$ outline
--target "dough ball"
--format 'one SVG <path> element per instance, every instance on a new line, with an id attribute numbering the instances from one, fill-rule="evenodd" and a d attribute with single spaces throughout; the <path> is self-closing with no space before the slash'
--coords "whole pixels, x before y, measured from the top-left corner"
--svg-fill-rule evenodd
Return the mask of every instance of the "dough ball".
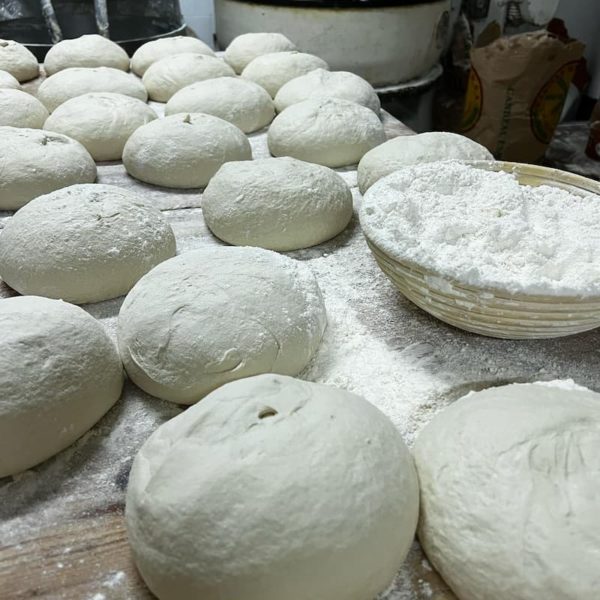
<path id="1" fill-rule="evenodd" d="M 273 252 L 256 248 L 212 247 L 185 253 L 158 266 L 139 281 L 128 295 L 120 311 L 118 325 L 119 348 L 126 369 L 133 382 L 152 395 L 183 404 L 192 404 L 214 389 L 230 381 L 266 372 L 296 375 L 306 366 L 318 348 L 326 326 L 325 308 L 316 279 L 304 264 Z"/>
<path id="2" fill-rule="evenodd" d="M 87 67 L 91 68 L 105 66 L 129 72 L 129 58 L 126 52 L 116 43 L 98 34 L 89 34 L 73 39 L 63 40 L 52 46 L 46 55 L 44 62 L 44 70 L 48 76 L 67 68 L 76 67 Z"/>
<path id="3" fill-rule="evenodd" d="M 259 56 L 266 54 L 297 50 L 296 45 L 281 33 L 245 33 L 234 38 L 225 51 L 224 56 L 225 61 L 240 75 L 246 66 L 253 60 Z"/>
<path id="4" fill-rule="evenodd" d="M 0 386 L 2 390 L 2 401 L 0 405 L 0 477 L 16 474 L 47 459 L 68 446 L 92 427 L 120 397 L 123 381 L 123 372 L 117 349 L 100 323 L 79 307 L 61 301 L 31 296 L 0 299 Z"/>
<path id="5" fill-rule="evenodd" d="M 65 134 L 83 144 L 96 161 L 120 160 L 127 140 L 137 128 L 158 118 L 156 114 L 145 102 L 122 94 L 110 93 L 91 93 L 75 97 L 61 104 L 46 121 L 44 127 L 47 130 Z"/>
<path id="6" fill-rule="evenodd" d="M 78 142 L 66 136 L 34 129 L 0 127 L 0 165 L 2 165 L 2 175 L 0 179 L 0 210 L 17 210 L 35 197 L 78 183 L 92 183 L 96 180 L 97 172 L 95 162 L 85 148 Z"/>
<path id="7" fill-rule="evenodd" d="M 148 68 L 143 77 L 143 83 L 151 99 L 160 102 L 167 102 L 176 92 L 193 83 L 220 77 L 235 76 L 234 70 L 220 58 L 192 53 L 186 53 L 166 57 L 153 64 Z"/>
<path id="8" fill-rule="evenodd" d="M 106 67 L 96 68 L 68 68 L 58 72 L 47 79 L 39 86 L 38 97 L 50 112 L 54 111 L 59 105 L 72 98 L 85 94 L 95 92 L 109 92 L 123 94 L 147 102 L 147 93 L 145 87 L 139 79 L 132 75 L 117 69 Z"/>
<path id="9" fill-rule="evenodd" d="M 162 38 L 143 44 L 133 55 L 131 61 L 131 68 L 134 73 L 141 77 L 145 74 L 146 70 L 154 63 L 168 56 L 185 53 L 193 53 L 211 56 L 216 56 L 210 47 L 200 40 L 196 38 L 183 36 L 176 36 L 174 37 Z"/>
<path id="10" fill-rule="evenodd" d="M 42 103 L 35 97 L 25 92 L 14 89 L 0 89 L 0 126 L 9 126 L 21 128 L 42 128 L 46 119 L 48 116 L 48 112 Z"/>
<path id="11" fill-rule="evenodd" d="M 9 73 L 20 82 L 28 81 L 39 76 L 39 67 L 37 59 L 24 45 L 11 40 L 0 39 L 0 69 Z"/>
<path id="12" fill-rule="evenodd" d="M 445 132 L 428 132 L 423 134 L 396 137 L 390 140 L 365 154 L 358 166 L 358 178 L 359 188 L 362 194 L 378 180 L 391 173 L 404 167 L 422 163 L 456 159 L 461 160 L 493 160 L 493 156 L 486 148 L 466 137 L 457 134 Z"/>
<path id="13" fill-rule="evenodd" d="M 237 127 L 219 118 L 209 115 L 195 113 L 173 115 L 147 124 L 137 129 L 127 141 L 123 154 L 123 163 L 128 173 L 139 180 L 156 185 L 174 188 L 191 188 L 204 187 L 217 170 L 226 162 L 240 160 L 252 160 L 252 151 L 247 138 Z"/>
<path id="14" fill-rule="evenodd" d="M 145 204 L 139 196 L 116 186 L 93 184 L 71 186 L 35 199 L 16 213 L 6 224 L 0 235 L 0 277 L 11 287 L 20 293 L 58 298 L 79 304 L 106 300 L 126 294 L 141 277 L 159 263 L 175 255 L 176 247 L 173 231 L 159 210 Z"/>
<path id="15" fill-rule="evenodd" d="M 0 70 L 0 89 L 13 89 L 20 90 L 21 88 L 19 81 L 12 75 L 8 71 Z"/>
<path id="16" fill-rule="evenodd" d="M 289 81 L 318 68 L 325 69 L 329 68 L 325 61 L 315 55 L 292 51 L 286 52 L 275 52 L 259 56 L 250 62 L 243 70 L 242 76 L 264 87 L 273 98 L 282 86 Z"/>
<path id="17" fill-rule="evenodd" d="M 230 244 L 256 246 L 279 251 L 293 250 L 312 246 L 334 237 L 348 225 L 353 213 L 353 204 L 351 191 L 342 178 L 335 172 L 325 167 L 286 157 L 226 163 L 211 180 L 202 197 L 202 210 L 207 225 L 216 236 Z"/>
<path id="18" fill-rule="evenodd" d="M 324 69 L 316 69 L 306 74 L 295 78 L 282 85 L 275 98 L 275 105 L 279 113 L 291 105 L 312 98 L 338 98 L 348 100 L 369 108 L 379 115 L 381 105 L 378 96 L 371 84 L 354 73 L 339 71 L 330 72 Z"/>
<path id="19" fill-rule="evenodd" d="M 268 144 L 270 152 L 275 156 L 287 156 L 335 168 L 356 164 L 366 152 L 385 141 L 386 137 L 382 123 L 372 110 L 350 101 L 332 98 L 307 100 L 293 105 L 278 115 L 274 120 L 268 131 Z"/>
<path id="20" fill-rule="evenodd" d="M 568 382 L 517 384 L 488 389 L 462 398 L 437 415 L 419 436 L 414 451 L 421 488 L 422 507 L 419 536 L 428 557 L 461 600 L 499 599 L 524 600 L 576 600 L 596 597 L 600 584 L 598 553 L 600 546 L 600 522 L 598 518 L 598 498 L 600 494 L 600 395 Z"/>
<path id="21" fill-rule="evenodd" d="M 193 112 L 210 114 L 230 122 L 246 133 L 250 133 L 263 128 L 271 122 L 275 115 L 274 105 L 271 98 L 264 88 L 252 82 L 240 78 L 226 77 L 220 77 L 195 83 L 188 86 L 175 93 L 168 102 L 165 108 L 166 115 L 188 112 Z"/>

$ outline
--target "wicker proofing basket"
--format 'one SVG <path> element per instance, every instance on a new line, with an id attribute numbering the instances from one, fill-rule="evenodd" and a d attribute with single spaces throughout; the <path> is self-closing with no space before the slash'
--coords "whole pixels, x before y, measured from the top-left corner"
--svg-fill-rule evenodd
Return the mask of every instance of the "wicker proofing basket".
<path id="1" fill-rule="evenodd" d="M 487 336 L 509 339 L 536 339 L 562 337 L 586 331 L 600 326 L 600 296 L 584 297 L 553 296 L 514 294 L 498 289 L 477 288 L 446 277 L 415 264 L 393 258 L 380 249 L 367 236 L 367 242 L 380 267 L 402 294 L 419 307 L 442 321 L 464 330 Z M 498 161 L 494 163 L 489 162 L 471 163 L 476 167 L 498 171 L 503 170 L 515 174 L 520 183 L 535 186 L 544 184 L 562 188 L 575 193 L 591 193 L 600 194 L 600 184 L 589 179 L 554 169 L 539 166 Z"/>

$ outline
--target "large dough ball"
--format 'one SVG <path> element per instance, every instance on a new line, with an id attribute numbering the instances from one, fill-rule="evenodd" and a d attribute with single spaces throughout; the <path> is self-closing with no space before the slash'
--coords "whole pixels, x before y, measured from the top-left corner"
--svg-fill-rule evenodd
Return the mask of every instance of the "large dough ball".
<path id="1" fill-rule="evenodd" d="M 158 266 L 140 280 L 128 295 L 120 310 L 118 327 L 119 347 L 124 364 L 131 379 L 149 394 L 184 404 L 194 403 L 212 390 L 229 381 L 267 372 L 295 375 L 305 367 L 319 346 L 326 324 L 326 314 L 320 291 L 314 276 L 304 264 L 273 252 L 255 248 L 212 247 L 185 253 Z"/>
<path id="2" fill-rule="evenodd" d="M 221 119 L 207 114 L 178 114 L 154 121 L 137 129 L 127 141 L 123 154 L 123 163 L 129 174 L 142 181 L 156 185 L 175 188 L 186 188 L 205 187 L 213 175 L 225 162 L 239 160 L 251 160 L 252 152 L 248 139 L 237 127 Z"/>
<path id="3" fill-rule="evenodd" d="M 356 164 L 367 151 L 384 142 L 386 138 L 383 126 L 380 120 L 372 110 L 350 101 L 332 98 L 307 100 L 291 106 L 277 116 L 268 131 L 268 144 L 270 152 L 275 156 L 287 156 L 335 168 Z"/>
<path id="4" fill-rule="evenodd" d="M 100 323 L 83 310 L 65 302 L 32 296 L 0 299 L 0 387 L 3 391 L 0 406 L 0 477 L 11 475 L 32 467 L 67 447 L 94 425 L 120 397 L 123 381 L 123 372 L 117 349 Z"/>
<path id="5" fill-rule="evenodd" d="M 353 214 L 352 194 L 345 182 L 337 173 L 325 167 L 286 157 L 226 163 L 211 180 L 202 197 L 202 209 L 206 223 L 216 236 L 231 244 L 257 246 L 274 250 L 283 251 L 309 247 L 334 237 L 346 227 Z"/>
<path id="6" fill-rule="evenodd" d="M 428 132 L 423 134 L 396 137 L 390 140 L 365 154 L 358 166 L 358 178 L 359 188 L 362 194 L 378 180 L 391 173 L 404 167 L 429 162 L 458 159 L 459 160 L 493 160 L 493 156 L 486 148 L 466 137 L 457 134 L 445 132 Z"/>
<path id="7" fill-rule="evenodd" d="M 388 586 L 407 554 L 414 535 L 418 513 L 418 483 L 412 459 L 399 433 L 385 416 L 363 398 L 337 388 L 270 374 L 242 380 L 223 386 L 195 406 L 161 426 L 142 447 L 132 466 L 126 500 L 126 523 L 135 561 L 151 591 L 162 600 L 221 600 L 225 598 L 251 600 L 371 600 Z"/>
<path id="8" fill-rule="evenodd" d="M 48 116 L 48 112 L 43 104 L 35 97 L 25 92 L 15 89 L 0 89 L 0 126 L 9 126 L 21 128 L 42 128 Z"/>
<path id="9" fill-rule="evenodd" d="M 85 94 L 95 92 L 108 92 L 124 94 L 147 102 L 147 92 L 141 81 L 134 76 L 117 69 L 106 67 L 97 68 L 67 68 L 51 76 L 42 83 L 38 91 L 38 97 L 50 112 L 54 111 L 59 105 L 72 98 Z"/>
<path id="10" fill-rule="evenodd" d="M 0 210 L 16 210 L 34 198 L 61 188 L 79 183 L 92 183 L 96 180 L 97 172 L 95 162 L 84 147 L 78 142 L 66 136 L 34 129 L 25 129 L 9 127 L 0 127 L 0 165 L 2 165 L 2 174 L 0 178 Z"/>
<path id="11" fill-rule="evenodd" d="M 196 53 L 210 56 L 214 56 L 214 52 L 210 47 L 200 40 L 194 37 L 174 36 L 175 37 L 162 38 L 143 44 L 133 55 L 131 61 L 131 68 L 133 72 L 142 77 L 148 68 L 154 63 L 168 56 L 184 53 Z"/>
<path id="12" fill-rule="evenodd" d="M 461 600 L 501 599 L 520 600 L 577 600 L 597 597 L 600 588 L 598 499 L 600 495 L 600 395 L 566 382 L 552 382 L 503 386 L 468 395 L 445 409 L 420 434 L 414 450 L 421 488 L 422 509 L 419 537 L 429 558 Z"/>
<path id="13" fill-rule="evenodd" d="M 116 43 L 98 34 L 87 34 L 74 39 L 63 40 L 52 46 L 46 55 L 44 62 L 44 70 L 48 76 L 67 68 L 76 67 L 109 67 L 125 71 L 129 70 L 129 58 L 126 52 Z"/>
<path id="14" fill-rule="evenodd" d="M 35 199 L 16 213 L 6 224 L 0 235 L 0 275 L 5 282 L 20 293 L 58 298 L 77 303 L 98 302 L 126 294 L 140 278 L 157 264 L 175 255 L 176 246 L 173 231 L 158 209 L 147 205 L 136 194 L 114 186 L 94 184 L 72 186 Z"/>
<path id="15" fill-rule="evenodd" d="M 143 83 L 151 99 L 160 102 L 167 102 L 176 92 L 193 83 L 210 79 L 229 76 L 234 77 L 236 72 L 220 58 L 194 53 L 186 53 L 166 57 L 153 64 L 148 68 L 143 77 Z"/>
<path id="16" fill-rule="evenodd" d="M 15 77 L 20 82 L 28 81 L 39 76 L 39 66 L 36 57 L 23 45 L 11 40 L 0 39 L 0 69 L 9 73 Z"/>
<path id="17" fill-rule="evenodd" d="M 325 61 L 315 55 L 294 51 L 276 52 L 259 56 L 250 62 L 243 70 L 242 77 L 251 80 L 265 88 L 273 98 L 282 86 L 290 80 L 319 68 L 324 69 L 329 68 Z"/>
<path id="18" fill-rule="evenodd" d="M 291 105 L 312 98 L 339 98 L 355 102 L 372 110 L 379 115 L 381 104 L 378 96 L 371 84 L 354 73 L 342 71 L 331 72 L 324 69 L 315 69 L 307 74 L 294 78 L 281 87 L 274 100 L 278 113 Z"/>
<path id="19" fill-rule="evenodd" d="M 245 67 L 253 60 L 259 56 L 266 54 L 289 51 L 294 51 L 297 49 L 294 43 L 281 33 L 248 33 L 242 34 L 234 38 L 225 50 L 224 58 L 238 74 L 242 73 Z"/>
<path id="20" fill-rule="evenodd" d="M 194 112 L 210 114 L 223 119 L 235 125 L 247 134 L 263 128 L 271 122 L 275 115 L 275 111 L 272 99 L 264 88 L 250 81 L 239 78 L 229 77 L 220 77 L 195 83 L 185 87 L 174 94 L 168 102 L 165 108 L 165 114 L 169 115 L 186 112 Z"/>
<path id="21" fill-rule="evenodd" d="M 120 160 L 127 140 L 137 128 L 157 118 L 157 114 L 145 102 L 122 94 L 110 93 L 91 93 L 75 97 L 61 104 L 46 121 L 44 129 L 64 134 L 82 143 L 96 161 Z"/>
<path id="22" fill-rule="evenodd" d="M 18 80 L 12 75 L 8 71 L 0 70 L 0 89 L 13 89 L 20 90 L 21 86 Z"/>

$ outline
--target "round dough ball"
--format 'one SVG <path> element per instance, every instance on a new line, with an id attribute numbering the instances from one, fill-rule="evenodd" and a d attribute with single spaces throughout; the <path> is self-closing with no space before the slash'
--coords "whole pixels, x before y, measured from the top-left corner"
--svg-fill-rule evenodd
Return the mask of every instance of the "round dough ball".
<path id="1" fill-rule="evenodd" d="M 158 118 L 153 109 L 140 100 L 122 94 L 108 93 L 91 93 L 75 97 L 61 104 L 46 121 L 44 127 L 47 130 L 65 134 L 83 144 L 96 161 L 120 160 L 127 140 L 136 129 L 145 124 Z"/>
<path id="2" fill-rule="evenodd" d="M 21 293 L 61 299 L 79 304 L 106 300 L 126 294 L 140 278 L 158 264 L 176 254 L 176 244 L 172 229 L 159 210 L 146 204 L 139 196 L 116 186 L 95 184 L 72 186 L 35 199 L 16 213 L 6 224 L 0 235 L 0 275 L 6 284 Z"/>
<path id="3" fill-rule="evenodd" d="M 23 91 L 14 89 L 0 89 L 0 126 L 10 126 L 20 128 L 42 128 L 48 116 L 48 112 L 44 106 L 37 98 Z"/>
<path id="4" fill-rule="evenodd" d="M 239 75 L 249 63 L 259 56 L 266 54 L 297 50 L 296 45 L 281 33 L 262 33 L 245 33 L 234 38 L 226 49 L 224 55 L 225 61 L 230 64 Z"/>
<path id="5" fill-rule="evenodd" d="M 273 120 L 275 113 L 273 102 L 271 98 L 264 88 L 252 82 L 240 78 L 226 77 L 221 77 L 195 83 L 183 88 L 174 94 L 168 102 L 165 108 L 165 114 L 170 115 L 185 112 L 193 112 L 210 114 L 230 122 L 246 133 L 250 133 L 265 127 Z"/>
<path id="6" fill-rule="evenodd" d="M 422 509 L 419 536 L 429 559 L 461 600 L 479 600 L 483 598 L 509 598 L 513 600 L 574 600 L 597 597 L 599 587 L 598 552 L 600 546 L 600 523 L 597 517 L 597 500 L 600 494 L 600 395 L 568 382 L 516 384 L 485 390 L 462 398 L 437 415 L 419 436 L 414 451 L 421 488 Z"/>
<path id="7" fill-rule="evenodd" d="M 214 389 L 230 381 L 266 372 L 296 375 L 306 366 L 318 348 L 326 326 L 325 308 L 316 279 L 304 264 L 273 252 L 256 248 L 211 247 L 186 253 L 159 265 L 139 281 L 127 296 L 119 314 L 118 331 L 120 353 L 130 379 L 149 394 L 183 404 L 192 404 Z"/>
<path id="8" fill-rule="evenodd" d="M 219 118 L 209 115 L 195 113 L 173 115 L 147 124 L 137 129 L 127 141 L 123 154 L 123 163 L 128 173 L 139 180 L 156 185 L 174 188 L 193 188 L 204 187 L 217 170 L 226 162 L 240 160 L 251 160 L 252 152 L 248 139 L 237 127 Z"/>
<path id="9" fill-rule="evenodd" d="M 85 94 L 95 92 L 109 92 L 123 94 L 147 102 L 147 93 L 145 87 L 139 79 L 132 75 L 117 69 L 106 67 L 99 67 L 95 68 L 68 68 L 58 72 L 47 79 L 39 86 L 38 97 L 50 112 L 54 111 L 59 105 L 72 98 Z"/>
<path id="10" fill-rule="evenodd" d="M 332 98 L 307 100 L 293 105 L 278 115 L 274 120 L 268 131 L 268 144 L 270 152 L 275 156 L 288 156 L 334 168 L 356 164 L 366 152 L 385 141 L 386 137 L 382 123 L 372 110 L 350 101 Z"/>
<path id="11" fill-rule="evenodd" d="M 282 111 L 290 105 L 312 98 L 339 98 L 351 101 L 371 109 L 378 115 L 381 107 L 380 100 L 371 84 L 354 73 L 342 71 L 331 72 L 323 69 L 315 69 L 307 74 L 294 78 L 281 87 L 275 98 L 275 105 L 278 112 Z"/>
<path id="12" fill-rule="evenodd" d="M 183 36 L 173 36 L 175 37 L 162 38 L 143 44 L 133 55 L 131 61 L 131 68 L 133 72 L 142 77 L 148 68 L 154 63 L 168 56 L 184 53 L 193 53 L 211 56 L 216 56 L 210 47 L 200 40 L 196 38 Z"/>
<path id="13" fill-rule="evenodd" d="M 242 76 L 264 87 L 273 98 L 282 86 L 290 80 L 316 69 L 329 69 L 328 64 L 320 58 L 311 54 L 294 51 L 287 52 L 277 52 L 261 55 L 250 62 L 243 70 Z"/>
<path id="14" fill-rule="evenodd" d="M 295 250 L 316 245 L 337 235 L 348 225 L 353 213 L 353 204 L 351 191 L 342 178 L 335 172 L 325 167 L 286 157 L 226 163 L 211 180 L 202 197 L 202 210 L 207 225 L 216 236 L 230 244 L 256 246 L 279 251 Z"/>
<path id="15" fill-rule="evenodd" d="M 20 90 L 21 86 L 17 79 L 12 75 L 8 71 L 0 70 L 0 89 L 13 89 Z"/>
<path id="16" fill-rule="evenodd" d="M 187 86 L 196 82 L 222 77 L 235 76 L 234 71 L 221 58 L 192 53 L 187 53 L 166 57 L 153 64 L 148 68 L 143 77 L 143 83 L 151 99 L 160 102 L 166 102 L 177 92 Z"/>
<path id="17" fill-rule="evenodd" d="M 34 129 L 0 127 L 0 163 L 2 167 L 2 175 L 0 179 L 0 210 L 16 210 L 23 206 L 34 198 L 77 183 L 93 183 L 96 179 L 97 173 L 96 164 L 85 148 L 78 142 L 66 136 Z"/>
<path id="18" fill-rule="evenodd" d="M 358 180 L 359 188 L 362 194 L 377 181 L 387 175 L 404 167 L 422 163 L 456 159 L 461 160 L 493 160 L 493 156 L 486 148 L 466 137 L 457 134 L 445 132 L 429 132 L 415 135 L 397 137 L 390 140 L 365 154 L 358 166 Z"/>
<path id="19" fill-rule="evenodd" d="M 91 68 L 105 66 L 129 72 L 129 58 L 126 52 L 116 43 L 98 34 L 87 34 L 74 39 L 63 40 L 52 46 L 46 55 L 44 62 L 44 69 L 48 77 L 66 68 L 79 67 L 87 67 Z"/>
<path id="20" fill-rule="evenodd" d="M 123 383 L 123 370 L 116 347 L 100 323 L 82 309 L 64 302 L 31 296 L 0 299 L 0 386 L 2 390 L 2 401 L 0 405 L 0 477 L 16 474 L 47 459 L 68 446 L 92 427 L 120 397 Z"/>
<path id="21" fill-rule="evenodd" d="M 9 73 L 20 82 L 28 81 L 39 76 L 39 67 L 37 59 L 24 45 L 11 40 L 0 39 L 0 69 Z"/>

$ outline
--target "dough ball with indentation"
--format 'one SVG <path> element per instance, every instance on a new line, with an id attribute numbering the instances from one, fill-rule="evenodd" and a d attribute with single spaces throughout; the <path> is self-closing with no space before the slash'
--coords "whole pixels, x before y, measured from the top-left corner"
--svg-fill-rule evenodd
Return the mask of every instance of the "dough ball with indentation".
<path id="1" fill-rule="evenodd" d="M 290 106 L 275 118 L 268 131 L 268 144 L 270 152 L 275 156 L 288 156 L 334 168 L 356 164 L 366 152 L 385 141 L 385 133 L 381 121 L 371 109 L 346 100 L 330 98 L 307 100 Z"/>
<path id="2" fill-rule="evenodd" d="M 16 210 L 34 198 L 61 188 L 80 183 L 92 183 L 96 180 L 97 172 L 95 162 L 85 148 L 78 142 L 66 136 L 35 129 L 0 127 L 0 162 L 2 173 L 0 180 L 0 210 Z"/>
<path id="3" fill-rule="evenodd" d="M 51 76 L 42 83 L 38 91 L 38 97 L 50 112 L 54 111 L 59 105 L 70 99 L 84 94 L 96 92 L 106 92 L 123 94 L 146 102 L 148 97 L 145 87 L 140 80 L 133 75 L 114 68 L 103 67 L 95 68 L 67 68 Z"/>
<path id="4" fill-rule="evenodd" d="M 119 314 L 118 335 L 121 357 L 131 379 L 141 388 L 152 395 L 183 404 L 192 404 L 214 389 L 230 381 L 266 372 L 296 375 L 306 366 L 318 348 L 326 326 L 325 308 L 315 277 L 304 264 L 279 254 L 258 248 L 212 247 L 185 253 L 158 266 L 140 280 L 127 296 Z"/>
<path id="5" fill-rule="evenodd" d="M 2 393 L 0 404 L 0 477 L 13 475 L 34 466 L 67 447 L 92 427 L 120 397 L 123 381 L 123 370 L 116 347 L 105 331 L 101 323 L 80 308 L 61 301 L 31 296 L 0 299 L 0 386 Z"/>
<path id="6" fill-rule="evenodd" d="M 183 36 L 175 36 L 151 41 L 144 44 L 133 54 L 131 61 L 131 68 L 133 72 L 142 77 L 148 68 L 154 63 L 168 56 L 185 53 L 192 53 L 201 54 L 209 56 L 216 56 L 210 47 L 200 40 L 196 38 Z"/>
<path id="7" fill-rule="evenodd" d="M 122 94 L 108 93 L 90 93 L 70 99 L 59 106 L 46 121 L 44 125 L 44 129 L 67 135 L 83 144 L 96 161 L 120 160 L 127 140 L 137 128 L 158 118 L 153 109 L 140 100 Z"/>
<path id="8" fill-rule="evenodd" d="M 600 494 L 600 395 L 567 381 L 547 383 L 516 384 L 489 389 L 465 396 L 442 411 L 423 430 L 417 440 L 414 451 L 421 488 L 422 507 L 419 536 L 429 559 L 461 600 L 499 599 L 524 600 L 576 600 L 596 597 L 600 588 L 598 498 Z"/>
<path id="9" fill-rule="evenodd" d="M 135 561 L 151 591 L 160 599 L 329 600 L 371 600 L 389 586 L 409 551 L 417 524 L 419 502 L 418 481 L 410 452 L 390 420 L 363 398 L 342 389 L 268 373 L 224 385 L 197 404 L 161 426 L 144 444 L 133 462 L 126 498 L 126 523 Z"/>
<path id="10" fill-rule="evenodd" d="M 260 55 L 297 50 L 294 43 L 281 33 L 262 33 L 248 33 L 242 34 L 234 38 L 225 50 L 224 57 L 225 61 L 229 63 L 239 75 L 249 63 Z"/>
<path id="11" fill-rule="evenodd" d="M 286 157 L 227 163 L 212 178 L 202 197 L 202 211 L 207 225 L 216 236 L 230 244 L 256 246 L 279 251 L 293 250 L 312 246 L 334 237 L 348 225 L 353 213 L 352 193 L 340 175 L 329 168 Z"/>
<path id="12" fill-rule="evenodd" d="M 164 58 L 150 66 L 143 76 L 143 83 L 147 90 L 150 98 L 155 101 L 166 102 L 177 92 L 183 88 L 196 82 L 222 77 L 235 77 L 234 70 L 220 58 L 192 53 L 185 53 Z"/>
<path id="13" fill-rule="evenodd" d="M 0 89 L 11 89 L 20 90 L 21 86 L 18 80 L 12 75 L 8 71 L 0 70 Z"/>
<path id="14" fill-rule="evenodd" d="M 42 128 L 48 116 L 48 112 L 43 104 L 35 97 L 25 92 L 14 89 L 0 89 L 0 126 L 8 126 L 22 128 Z"/>
<path id="15" fill-rule="evenodd" d="M 273 98 L 284 84 L 293 79 L 316 69 L 329 69 L 327 63 L 319 57 L 310 54 L 293 51 L 287 52 L 276 52 L 259 56 L 250 62 L 243 71 L 241 76 L 263 86 Z"/>
<path id="16" fill-rule="evenodd" d="M 156 185 L 174 188 L 193 188 L 206 186 L 210 179 L 223 164 L 229 161 L 252 160 L 252 151 L 248 140 L 242 131 L 227 121 L 210 115 L 194 113 L 173 115 L 152 122 L 137 129 L 127 141 L 123 154 L 123 163 L 128 173 L 139 180 Z"/>
<path id="17" fill-rule="evenodd" d="M 109 67 L 125 71 L 129 70 L 129 58 L 126 52 L 116 43 L 98 34 L 87 34 L 74 39 L 63 40 L 52 46 L 46 55 L 44 62 L 44 69 L 47 75 L 52 75 L 61 70 L 74 67 Z"/>
<path id="18" fill-rule="evenodd" d="M 95 184 L 71 186 L 37 198 L 21 209 L 8 221 L 0 234 L 0 275 L 4 282 L 20 293 L 58 298 L 79 304 L 107 300 L 127 293 L 140 278 L 158 264 L 175 255 L 176 247 L 173 231 L 159 210 L 147 204 L 136 194 L 115 186 Z"/>
<path id="19" fill-rule="evenodd" d="M 457 134 L 445 132 L 428 132 L 423 134 L 395 137 L 365 154 L 358 166 L 358 178 L 359 188 L 362 194 L 378 180 L 395 171 L 406 167 L 422 163 L 456 159 L 461 160 L 493 160 L 492 154 L 484 147 L 471 139 Z"/>
<path id="20" fill-rule="evenodd" d="M 0 69 L 9 73 L 20 82 L 28 81 L 39 76 L 39 67 L 37 59 L 24 45 L 11 40 L 0 39 Z"/>

